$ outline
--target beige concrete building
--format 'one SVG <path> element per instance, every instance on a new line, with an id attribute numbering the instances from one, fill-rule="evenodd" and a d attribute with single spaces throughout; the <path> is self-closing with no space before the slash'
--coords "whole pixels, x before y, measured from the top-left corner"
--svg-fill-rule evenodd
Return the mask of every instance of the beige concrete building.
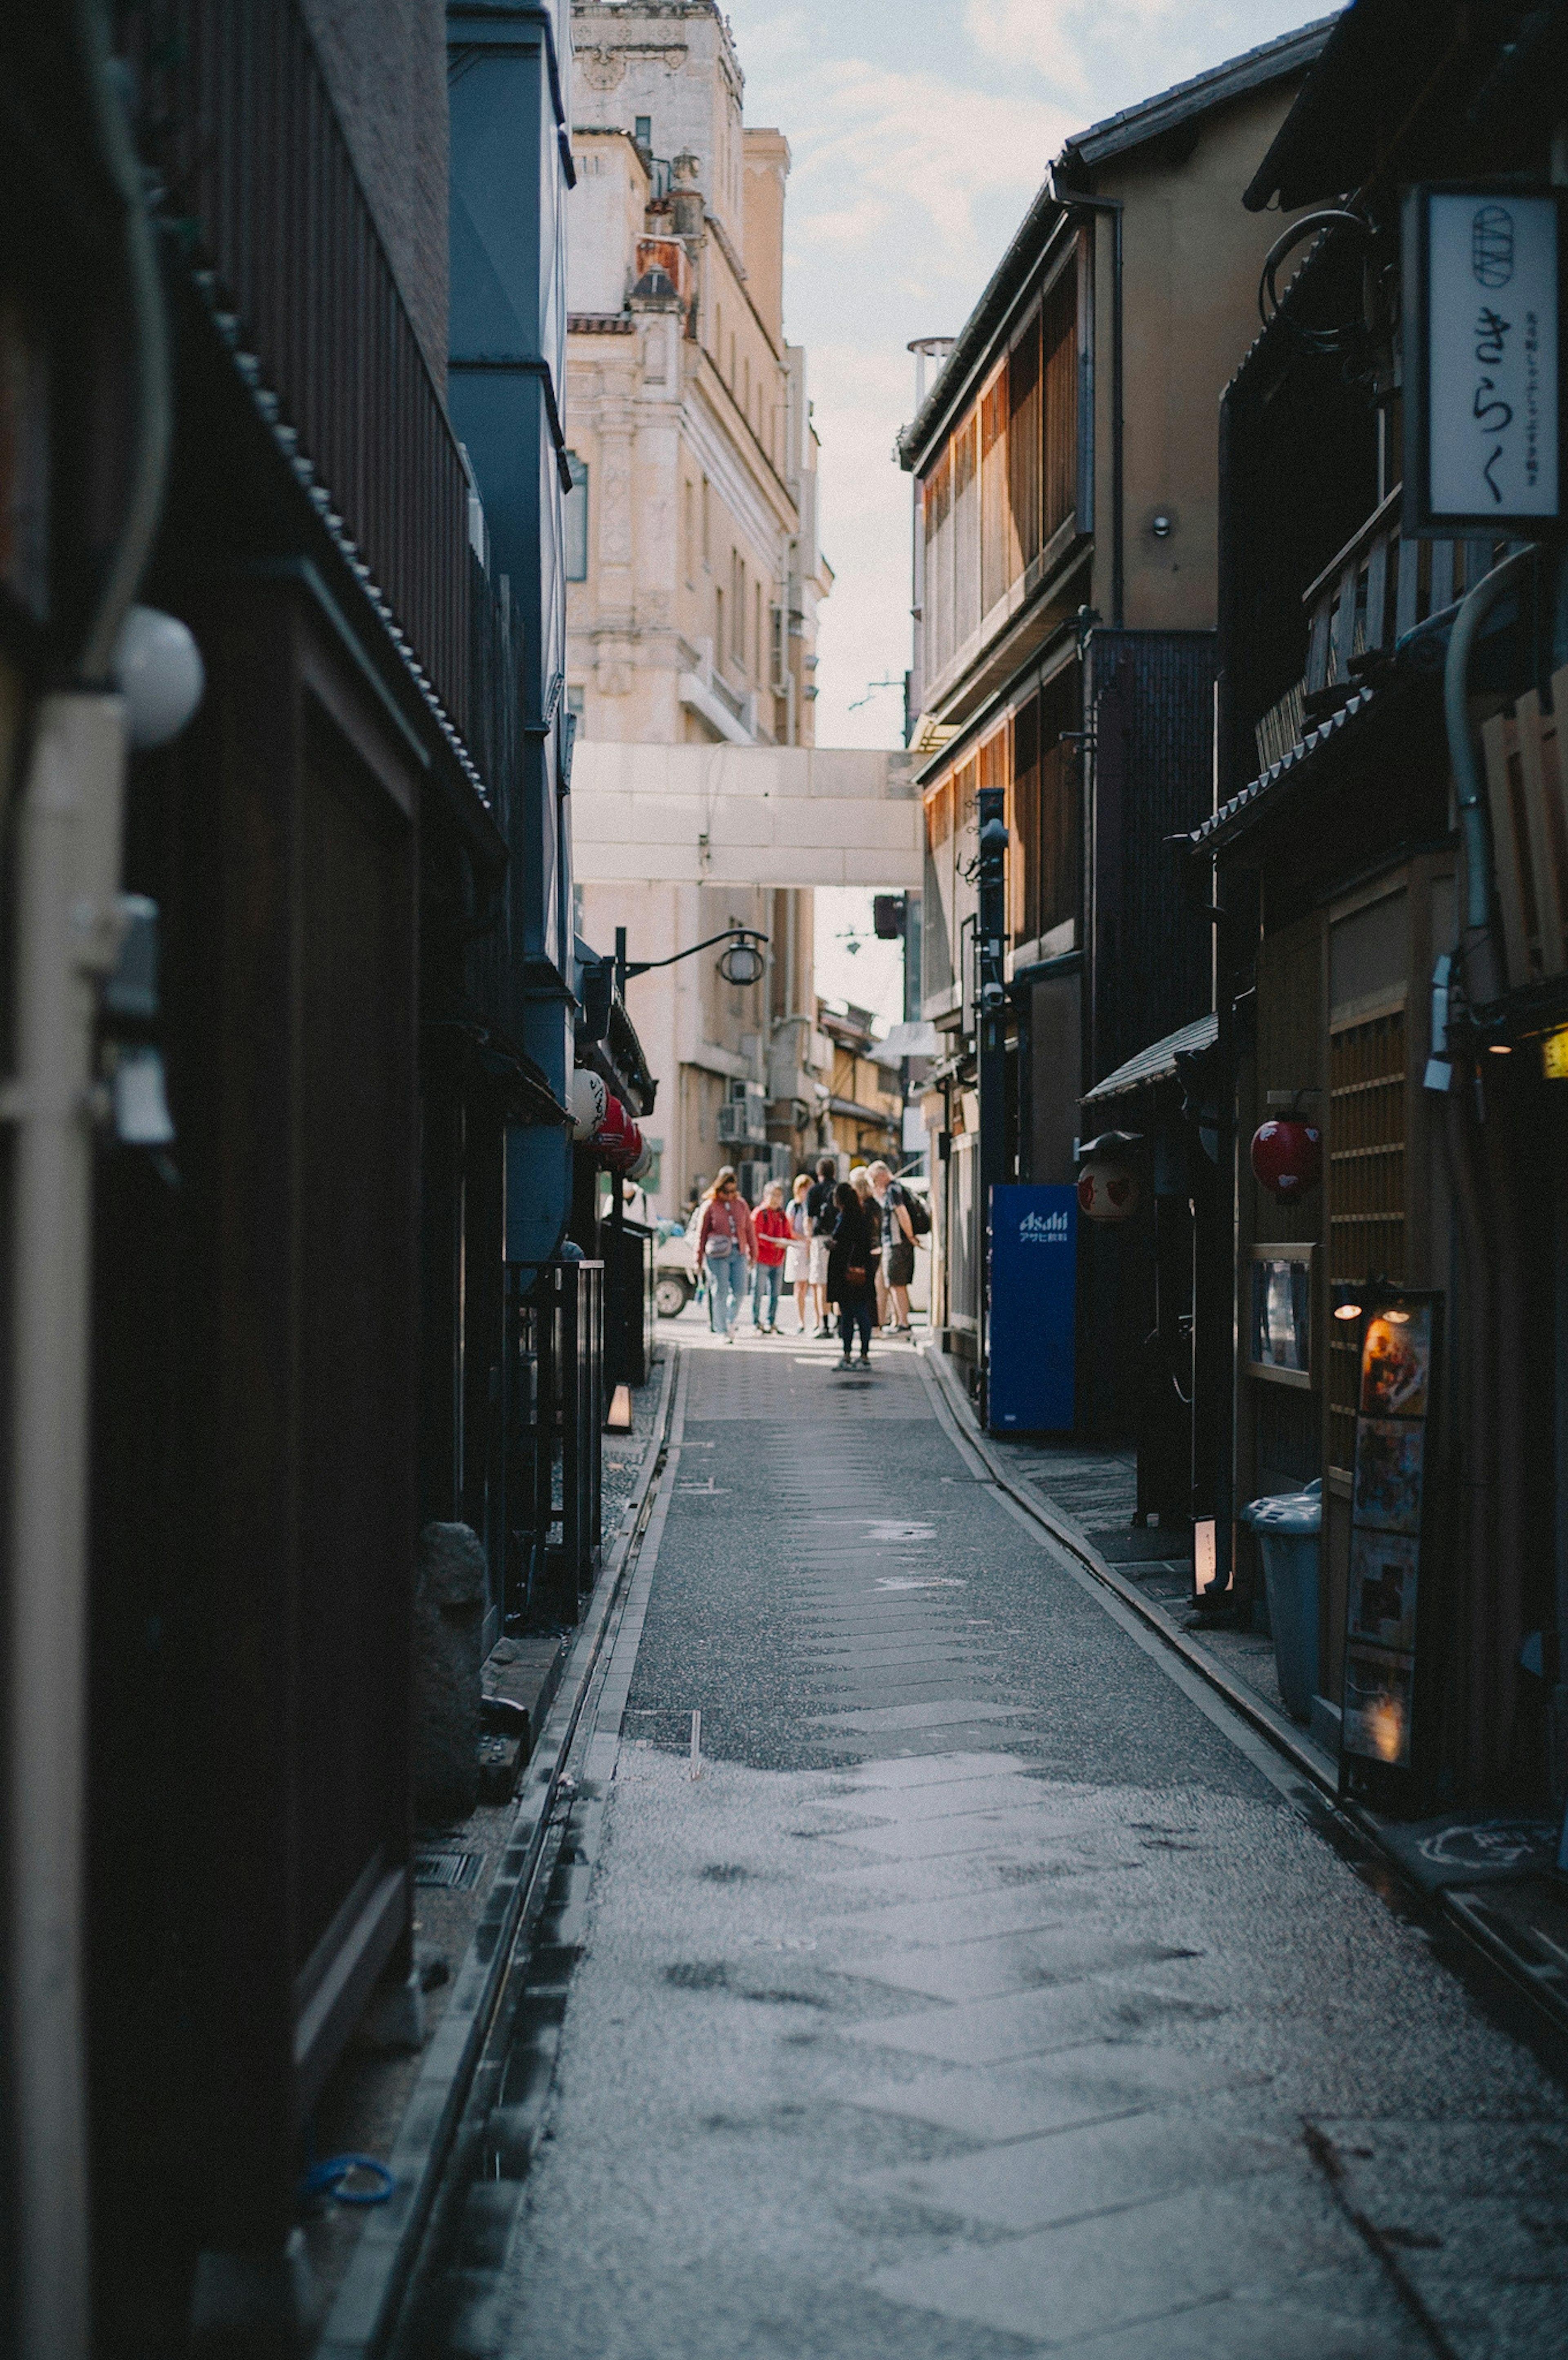
<path id="1" fill-rule="evenodd" d="M 783 225 L 789 149 L 781 133 L 743 124 L 743 77 L 729 27 L 713 0 L 573 0 L 573 142 L 579 180 L 569 208 L 567 434 L 576 487 L 569 502 L 567 697 L 587 748 L 808 748 L 812 742 L 816 612 L 833 580 L 817 539 L 816 453 L 802 353 L 784 341 Z M 671 1211 L 724 1161 L 784 1169 L 816 1151 L 828 1076 L 812 1066 L 811 892 L 707 880 L 703 862 L 690 884 L 643 867 L 629 880 L 613 845 L 596 863 L 592 836 L 578 847 L 579 930 L 602 945 L 624 924 L 633 959 L 665 959 L 735 923 L 769 934 L 769 974 L 746 989 L 721 982 L 715 950 L 634 982 L 628 1003 L 662 1087 L 650 1133 L 662 1142 L 655 1202 Z M 635 808 L 641 789 L 635 753 L 618 782 Z"/>

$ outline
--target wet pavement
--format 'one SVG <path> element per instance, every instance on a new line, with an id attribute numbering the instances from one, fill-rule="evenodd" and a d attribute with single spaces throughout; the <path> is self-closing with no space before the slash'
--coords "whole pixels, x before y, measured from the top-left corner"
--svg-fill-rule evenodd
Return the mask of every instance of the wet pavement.
<path id="1" fill-rule="evenodd" d="M 584 1753 L 568 1991 L 550 2121 L 506 2261 L 499 2349 L 524 2360 L 979 2360 L 1062 2350 L 1109 2360 L 1350 2360 L 1356 2355 L 1568 2354 L 1568 2097 L 1386 1889 L 1304 1780 L 975 1469 L 913 1350 L 883 1346 L 869 1376 L 837 1374 L 830 1349 L 780 1338 L 717 1346 L 691 1316 L 671 1326 L 682 1357 L 665 1486 Z M 691 1775 L 692 1712 L 701 1711 L 701 1775 Z"/>

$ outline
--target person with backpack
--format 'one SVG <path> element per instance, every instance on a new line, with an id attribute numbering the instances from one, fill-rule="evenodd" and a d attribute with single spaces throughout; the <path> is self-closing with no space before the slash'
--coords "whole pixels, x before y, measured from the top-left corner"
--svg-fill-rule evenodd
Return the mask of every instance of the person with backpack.
<path id="1" fill-rule="evenodd" d="M 815 1338 L 825 1338 L 829 1333 L 826 1284 L 830 1241 L 835 1219 L 835 1193 L 838 1168 L 836 1156 L 826 1153 L 818 1159 L 816 1183 L 810 1187 L 805 1200 L 811 1248 L 809 1281 L 814 1293 L 816 1318 Z"/>
<path id="2" fill-rule="evenodd" d="M 863 1207 L 858 1192 L 849 1181 L 837 1184 L 834 1205 L 835 1218 L 828 1264 L 827 1290 L 829 1300 L 838 1306 L 843 1356 L 838 1365 L 841 1370 L 852 1367 L 852 1342 L 857 1329 L 860 1337 L 860 1365 L 868 1367 L 870 1338 L 875 1310 L 875 1273 L 878 1234 L 876 1212 Z"/>
<path id="3" fill-rule="evenodd" d="M 911 1332 L 908 1290 L 915 1275 L 915 1237 L 929 1228 L 929 1216 L 911 1193 L 894 1181 L 887 1164 L 879 1160 L 869 1167 L 872 1199 L 881 1221 L 881 1274 L 894 1314 L 889 1332 L 908 1337 Z"/>
<path id="4" fill-rule="evenodd" d="M 728 1344 L 734 1343 L 734 1324 L 745 1295 L 748 1268 L 756 1259 L 757 1240 L 750 1209 L 739 1194 L 735 1172 L 728 1165 L 721 1167 L 705 1204 L 698 1233 L 696 1254 L 698 1272 L 707 1279 L 711 1321 L 714 1332 Z"/>

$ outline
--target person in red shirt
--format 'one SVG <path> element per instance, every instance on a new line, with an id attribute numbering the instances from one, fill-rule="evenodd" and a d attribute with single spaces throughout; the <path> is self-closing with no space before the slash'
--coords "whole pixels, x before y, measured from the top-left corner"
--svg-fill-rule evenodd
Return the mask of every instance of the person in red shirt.
<path id="1" fill-rule="evenodd" d="M 777 1335 L 779 1295 L 786 1253 L 794 1233 L 784 1206 L 783 1183 L 774 1180 L 765 1187 L 763 1203 L 754 1216 L 757 1252 L 753 1300 L 755 1327 L 758 1334 Z"/>

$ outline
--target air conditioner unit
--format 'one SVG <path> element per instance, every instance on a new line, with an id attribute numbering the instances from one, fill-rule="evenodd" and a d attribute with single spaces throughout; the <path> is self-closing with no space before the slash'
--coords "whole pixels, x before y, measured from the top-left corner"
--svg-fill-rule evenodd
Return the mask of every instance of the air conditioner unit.
<path id="1" fill-rule="evenodd" d="M 735 1143 L 765 1142 L 767 1137 L 766 1092 L 760 1084 L 733 1080 L 728 1083 L 726 1101 L 717 1109 L 717 1136 L 721 1142 Z"/>

